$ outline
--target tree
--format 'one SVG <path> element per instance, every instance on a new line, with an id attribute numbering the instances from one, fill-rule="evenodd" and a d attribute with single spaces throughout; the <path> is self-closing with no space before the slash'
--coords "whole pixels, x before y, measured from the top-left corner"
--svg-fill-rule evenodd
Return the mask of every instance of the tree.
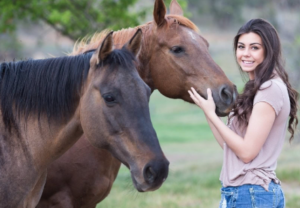
<path id="1" fill-rule="evenodd" d="M 76 40 L 89 34 L 108 28 L 115 30 L 127 27 L 139 25 L 140 20 L 144 18 L 146 14 L 146 10 L 141 10 L 137 12 L 133 11 L 130 11 L 131 6 L 135 4 L 139 0 L 32 0 L 28 1 L 20 0 L 0 0 L 0 32 L 14 31 L 18 22 L 23 19 L 31 21 L 37 21 L 41 20 L 50 25 L 56 30 L 74 40 Z"/>

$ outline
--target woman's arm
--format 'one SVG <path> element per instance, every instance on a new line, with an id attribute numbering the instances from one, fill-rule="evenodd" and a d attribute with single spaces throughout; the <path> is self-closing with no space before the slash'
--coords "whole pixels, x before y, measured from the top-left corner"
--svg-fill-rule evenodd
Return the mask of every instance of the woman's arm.
<path id="1" fill-rule="evenodd" d="M 226 143 L 232 150 L 244 163 L 248 163 L 252 161 L 257 155 L 265 142 L 268 135 L 271 129 L 275 119 L 275 112 L 273 108 L 269 104 L 264 102 L 260 102 L 254 105 L 247 129 L 246 133 L 244 138 L 241 137 L 225 125 L 218 117 L 215 113 L 215 106 L 210 89 L 207 90 L 208 95 L 208 99 L 206 100 L 199 95 L 193 88 L 192 91 L 189 91 L 191 97 L 195 102 L 204 112 L 209 121 L 214 125 L 217 131 Z"/>
<path id="2" fill-rule="evenodd" d="M 221 147 L 223 150 L 224 141 L 223 139 L 214 125 L 209 119 L 206 115 L 205 113 L 205 115 L 206 119 L 214 136 L 218 143 Z"/>

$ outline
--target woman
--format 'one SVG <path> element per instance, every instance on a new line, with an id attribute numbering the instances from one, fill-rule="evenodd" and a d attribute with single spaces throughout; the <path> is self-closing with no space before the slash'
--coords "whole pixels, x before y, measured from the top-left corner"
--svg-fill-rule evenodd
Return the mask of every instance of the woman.
<path id="1" fill-rule="evenodd" d="M 262 19 L 252 19 L 240 28 L 234 40 L 234 45 L 236 60 L 241 71 L 248 74 L 249 80 L 245 85 L 243 93 L 238 96 L 234 108 L 230 114 L 227 126 L 222 122 L 215 113 L 215 104 L 213 100 L 211 90 L 207 88 L 207 100 L 203 99 L 192 87 L 189 93 L 194 102 L 203 110 L 210 127 L 216 139 L 224 151 L 223 165 L 220 177 L 222 184 L 220 208 L 231 207 L 240 207 L 244 208 L 257 207 L 284 207 L 284 196 L 280 186 L 280 182 L 275 173 L 278 158 L 283 146 L 287 127 L 291 134 L 290 141 L 292 140 L 298 122 L 297 115 L 297 105 L 298 93 L 291 86 L 288 80 L 288 76 L 282 64 L 281 49 L 280 40 L 274 27 L 268 22 Z"/>

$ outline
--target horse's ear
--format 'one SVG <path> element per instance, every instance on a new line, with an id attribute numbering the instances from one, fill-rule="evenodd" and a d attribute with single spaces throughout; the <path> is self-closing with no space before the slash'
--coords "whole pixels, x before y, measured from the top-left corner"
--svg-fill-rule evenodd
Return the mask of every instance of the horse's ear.
<path id="1" fill-rule="evenodd" d="M 98 64 L 106 58 L 107 58 L 107 57 L 113 50 L 113 31 L 111 31 L 104 39 L 100 47 L 98 48 L 96 54 L 97 52 L 97 64 Z"/>
<path id="2" fill-rule="evenodd" d="M 138 29 L 131 39 L 122 47 L 125 48 L 130 51 L 131 51 L 136 57 L 139 51 L 140 51 L 142 39 L 143 36 L 142 31 L 141 29 Z"/>
<path id="3" fill-rule="evenodd" d="M 170 4 L 170 14 L 178 15 L 183 16 L 183 11 L 181 7 L 177 1 L 178 0 L 172 0 Z"/>
<path id="4" fill-rule="evenodd" d="M 154 10 L 153 12 L 154 20 L 159 28 L 160 26 L 164 25 L 166 22 L 165 18 L 166 12 L 166 8 L 164 3 L 163 0 L 155 0 Z"/>

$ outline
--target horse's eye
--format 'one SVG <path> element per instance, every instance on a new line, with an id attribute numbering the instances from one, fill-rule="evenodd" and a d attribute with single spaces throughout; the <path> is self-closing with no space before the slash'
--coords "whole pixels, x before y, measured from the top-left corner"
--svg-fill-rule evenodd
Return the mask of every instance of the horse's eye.
<path id="1" fill-rule="evenodd" d="M 104 95 L 103 97 L 106 102 L 108 103 L 112 103 L 116 101 L 115 97 L 111 95 Z"/>
<path id="2" fill-rule="evenodd" d="M 171 48 L 171 51 L 176 54 L 183 53 L 184 52 L 184 48 L 183 48 L 179 46 L 175 46 Z"/>

